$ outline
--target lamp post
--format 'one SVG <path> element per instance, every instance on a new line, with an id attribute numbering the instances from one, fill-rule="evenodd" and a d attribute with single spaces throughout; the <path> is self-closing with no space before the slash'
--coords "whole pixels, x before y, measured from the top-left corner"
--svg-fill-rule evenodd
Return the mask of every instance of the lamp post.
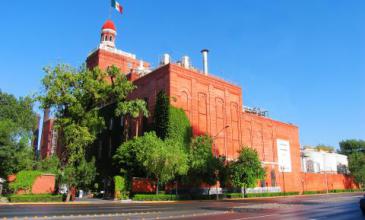
<path id="1" fill-rule="evenodd" d="M 302 169 L 304 176 L 303 178 L 302 176 L 302 190 L 304 195 L 305 188 L 306 174 L 307 170 L 306 167 L 306 163 L 303 162 L 305 162 L 304 159 L 309 157 L 303 152 L 301 152 L 300 157 L 301 155 L 302 163 Z"/>
<path id="2" fill-rule="evenodd" d="M 212 140 L 213 138 L 213 144 L 214 142 L 214 141 L 220 134 L 221 133 L 226 129 L 230 127 L 231 126 L 227 125 L 223 128 L 214 136 L 213 136 Z M 214 145 L 217 151 L 216 157 L 220 156 L 218 154 L 218 150 L 215 144 Z M 225 155 L 227 159 L 227 149 L 225 146 Z"/>
<path id="3" fill-rule="evenodd" d="M 283 165 L 279 167 L 281 168 L 280 169 L 282 173 L 283 183 L 283 187 L 284 195 L 286 193 L 285 184 L 285 166 Z"/>
<path id="4" fill-rule="evenodd" d="M 218 159 L 219 155 L 218 149 L 215 143 L 214 142 L 215 140 L 219 135 L 221 133 L 226 129 L 230 127 L 231 126 L 227 125 L 223 128 L 212 138 L 214 147 L 216 151 L 216 155 L 215 155 Z M 218 183 L 219 171 L 217 170 L 216 169 L 215 173 L 217 181 L 216 182 L 216 200 L 219 200 L 218 187 Z M 227 150 L 225 146 L 225 155 L 227 159 Z"/>

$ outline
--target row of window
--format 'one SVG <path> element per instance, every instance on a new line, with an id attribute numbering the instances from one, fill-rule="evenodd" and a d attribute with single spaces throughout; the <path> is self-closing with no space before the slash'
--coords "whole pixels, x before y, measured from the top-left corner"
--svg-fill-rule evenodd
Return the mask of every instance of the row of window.
<path id="1" fill-rule="evenodd" d="M 109 37 L 108 39 L 108 35 L 104 35 L 104 41 L 108 41 L 112 42 L 113 40 L 113 36 L 109 36 Z M 103 39 L 103 34 L 102 37 Z"/>

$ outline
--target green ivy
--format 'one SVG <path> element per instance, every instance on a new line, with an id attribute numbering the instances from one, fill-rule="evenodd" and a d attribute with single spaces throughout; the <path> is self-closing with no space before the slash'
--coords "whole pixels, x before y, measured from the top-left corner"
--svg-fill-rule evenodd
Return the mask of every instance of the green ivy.
<path id="1" fill-rule="evenodd" d="M 179 142 L 185 146 L 187 147 L 189 144 L 192 136 L 192 132 L 190 122 L 185 113 L 184 110 L 170 106 L 169 109 L 169 117 L 167 135 L 168 138 Z"/>
<path id="2" fill-rule="evenodd" d="M 28 193 L 30 193 L 32 186 L 36 179 L 36 178 L 42 174 L 42 172 L 38 171 L 28 171 L 24 170 L 24 171 L 17 172 L 15 181 L 9 184 L 10 189 L 11 189 L 15 192 L 21 189 Z"/>
<path id="3" fill-rule="evenodd" d="M 158 94 L 156 100 L 155 110 L 154 113 L 154 129 L 156 133 L 156 134 L 159 138 L 164 139 L 166 138 L 168 129 L 169 113 L 169 109 L 170 103 L 169 98 L 166 94 L 165 91 L 161 90 Z"/>
<path id="4" fill-rule="evenodd" d="M 154 129 L 158 137 L 164 140 L 167 139 L 171 139 L 178 142 L 187 147 L 189 144 L 192 136 L 192 132 L 190 122 L 183 109 L 174 107 L 170 105 L 169 98 L 163 90 L 158 93 L 157 97 L 156 102 L 154 117 Z"/>

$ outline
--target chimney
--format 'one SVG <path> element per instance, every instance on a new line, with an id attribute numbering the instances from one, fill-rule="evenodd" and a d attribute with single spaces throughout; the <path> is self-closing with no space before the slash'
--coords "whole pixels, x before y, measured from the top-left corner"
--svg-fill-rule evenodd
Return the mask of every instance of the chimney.
<path id="1" fill-rule="evenodd" d="M 209 50 L 205 49 L 204 48 L 201 52 L 203 56 L 203 71 L 205 75 L 208 75 L 208 54 Z"/>
<path id="2" fill-rule="evenodd" d="M 163 53 L 163 58 L 161 62 L 161 65 L 166 65 L 170 63 L 171 62 L 170 59 L 170 55 L 166 53 L 164 55 Z"/>
<path id="3" fill-rule="evenodd" d="M 183 56 L 182 59 L 182 66 L 185 68 L 189 69 L 190 68 L 190 64 L 189 57 L 187 56 Z"/>

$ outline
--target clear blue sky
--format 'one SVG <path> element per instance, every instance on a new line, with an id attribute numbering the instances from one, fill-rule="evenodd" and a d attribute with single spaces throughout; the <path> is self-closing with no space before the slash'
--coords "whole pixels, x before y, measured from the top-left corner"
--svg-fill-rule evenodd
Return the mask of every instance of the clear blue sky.
<path id="1" fill-rule="evenodd" d="M 191 56 L 194 66 L 201 68 L 200 49 L 210 48 L 210 70 L 213 74 L 234 82 L 243 88 L 244 105 L 261 107 L 269 111 L 272 118 L 296 124 L 300 129 L 300 142 L 305 145 L 327 144 L 337 146 L 340 140 L 350 138 L 365 138 L 365 1 L 307 0 L 298 1 L 236 0 L 225 1 L 211 0 L 189 0 L 179 1 L 153 0 L 119 0 L 125 11 L 122 17 L 113 10 L 111 17 L 116 23 L 118 29 L 117 46 L 123 50 L 131 52 L 155 65 L 162 53 L 169 52 L 175 60 L 184 55 Z M 3 91 L 22 96 L 38 91 L 43 74 L 42 67 L 59 63 L 68 63 L 78 67 L 83 63 L 88 53 L 98 45 L 100 27 L 108 17 L 110 0 L 66 0 L 54 1 L 44 0 L 28 1 L 22 0 L 18 1 L 2 0 L 0 4 L 1 49 L 0 56 L 0 87 Z"/>

